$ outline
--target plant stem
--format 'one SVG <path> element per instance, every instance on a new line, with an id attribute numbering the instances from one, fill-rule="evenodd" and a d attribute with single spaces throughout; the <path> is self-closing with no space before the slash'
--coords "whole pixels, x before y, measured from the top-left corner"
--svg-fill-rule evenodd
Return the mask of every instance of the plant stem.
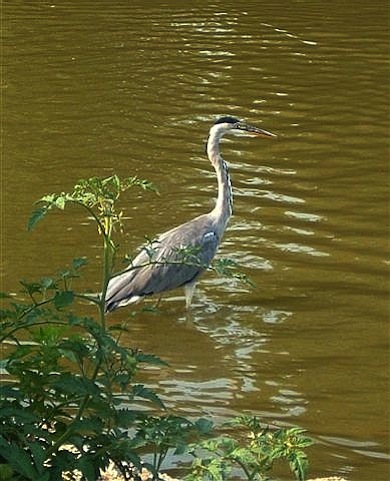
<path id="1" fill-rule="evenodd" d="M 233 458 L 235 462 L 239 465 L 244 472 L 246 476 L 248 481 L 252 481 L 254 478 L 254 476 L 255 472 L 251 474 L 249 470 L 243 462 L 236 458 Z"/>

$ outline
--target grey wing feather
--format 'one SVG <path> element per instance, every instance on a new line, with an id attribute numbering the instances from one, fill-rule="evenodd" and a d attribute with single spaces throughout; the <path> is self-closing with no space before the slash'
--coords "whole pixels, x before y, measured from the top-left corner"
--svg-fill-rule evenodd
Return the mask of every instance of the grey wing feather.
<path id="1" fill-rule="evenodd" d="M 213 220 L 206 214 L 190 221 L 161 235 L 151 245 L 144 248 L 125 271 L 111 279 L 108 286 L 106 297 L 106 310 L 110 311 L 135 299 L 173 289 L 194 281 L 208 266 L 213 258 L 220 242 L 220 235 L 214 224 Z"/>

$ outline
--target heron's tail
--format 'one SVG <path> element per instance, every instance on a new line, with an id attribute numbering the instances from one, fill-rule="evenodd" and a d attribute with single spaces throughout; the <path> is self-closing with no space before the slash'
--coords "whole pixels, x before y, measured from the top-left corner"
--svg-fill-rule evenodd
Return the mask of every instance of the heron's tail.
<path id="1" fill-rule="evenodd" d="M 137 270 L 129 270 L 111 278 L 108 284 L 106 295 L 105 310 L 106 313 L 111 312 L 119 308 L 138 301 L 144 296 L 138 292 L 133 282 L 136 275 Z"/>

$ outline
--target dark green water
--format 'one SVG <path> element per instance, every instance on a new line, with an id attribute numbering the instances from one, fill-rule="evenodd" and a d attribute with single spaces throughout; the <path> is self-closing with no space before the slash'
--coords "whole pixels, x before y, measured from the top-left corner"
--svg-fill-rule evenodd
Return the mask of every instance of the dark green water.
<path id="1" fill-rule="evenodd" d="M 232 114 L 279 134 L 277 141 L 232 138 L 223 144 L 223 153 L 231 168 L 235 192 L 235 211 L 219 254 L 236 259 L 257 285 L 254 291 L 208 274 L 199 285 L 191 324 L 186 321 L 182 292 L 173 292 L 161 306 L 161 314 L 141 313 L 135 318 L 129 342 L 170 362 L 170 368 L 146 378 L 170 405 L 187 415 L 207 415 L 221 421 L 238 412 L 251 411 L 268 422 L 305 427 L 318 443 L 309 452 L 313 475 L 341 475 L 356 481 L 389 480 L 389 308 L 388 255 L 389 13 L 387 2 L 251 1 L 178 2 L 102 1 L 21 2 L 16 0 L 3 5 L 4 57 L 3 63 L 2 250 L 2 290 L 16 291 L 18 279 L 46 276 L 76 256 L 89 256 L 88 286 L 96 290 L 99 272 L 99 253 L 95 231 L 78 213 L 54 215 L 29 235 L 24 228 L 34 201 L 46 193 L 69 189 L 80 178 L 117 173 L 123 176 L 137 174 L 154 182 L 160 188 L 160 198 L 150 193 L 127 198 L 125 205 L 126 231 L 121 241 L 122 252 L 133 251 L 143 240 L 212 208 L 216 182 L 202 148 L 211 122 L 220 114 Z M 123 310 L 112 317 L 117 321 L 127 314 Z"/>

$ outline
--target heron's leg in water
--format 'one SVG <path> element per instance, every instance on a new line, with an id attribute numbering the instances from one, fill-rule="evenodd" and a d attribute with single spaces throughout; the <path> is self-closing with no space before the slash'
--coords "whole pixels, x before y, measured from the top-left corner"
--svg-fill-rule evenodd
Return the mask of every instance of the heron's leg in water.
<path id="1" fill-rule="evenodd" d="M 158 308 L 161 301 L 163 297 L 163 294 L 160 294 L 157 299 L 156 304 L 155 302 L 154 308 L 156 309 Z"/>
<path id="2" fill-rule="evenodd" d="M 186 308 L 188 311 L 191 307 L 191 303 L 193 296 L 195 288 L 196 283 L 194 282 L 190 283 L 189 283 L 184 286 L 186 301 Z"/>

